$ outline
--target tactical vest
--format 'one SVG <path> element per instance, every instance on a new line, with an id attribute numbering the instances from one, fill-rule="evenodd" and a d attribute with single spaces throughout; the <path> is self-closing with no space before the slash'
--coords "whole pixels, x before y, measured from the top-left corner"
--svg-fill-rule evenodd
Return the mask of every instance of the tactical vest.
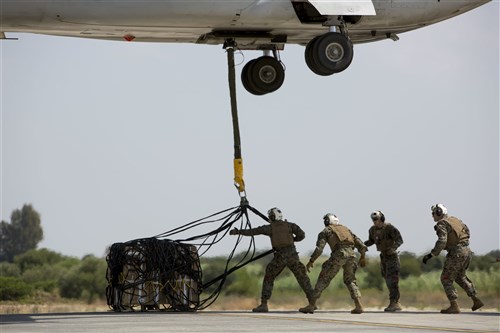
<path id="1" fill-rule="evenodd" d="M 347 227 L 346 227 L 342 225 L 330 225 L 328 226 L 333 232 L 333 234 L 329 237 L 328 242 L 329 246 L 330 246 L 332 251 L 334 251 L 335 247 L 338 245 L 354 245 L 354 238 L 352 234 Z"/>
<path id="2" fill-rule="evenodd" d="M 287 222 L 283 221 L 275 221 L 271 223 L 271 242 L 273 248 L 282 248 L 290 246 L 294 244 L 294 239 L 291 224 Z"/>
<path id="3" fill-rule="evenodd" d="M 394 240 L 388 237 L 388 229 L 391 225 L 389 223 L 385 223 L 383 227 L 381 228 L 376 228 L 375 226 L 375 242 L 377 250 L 381 252 L 384 252 L 388 250 L 393 248 L 395 243 Z"/>
<path id="4" fill-rule="evenodd" d="M 451 248 L 460 244 L 465 244 L 468 240 L 469 236 L 465 229 L 463 222 L 459 219 L 453 216 L 449 216 L 442 220 L 450 225 L 452 230 L 448 233 L 446 246 L 445 249 L 447 250 Z"/>

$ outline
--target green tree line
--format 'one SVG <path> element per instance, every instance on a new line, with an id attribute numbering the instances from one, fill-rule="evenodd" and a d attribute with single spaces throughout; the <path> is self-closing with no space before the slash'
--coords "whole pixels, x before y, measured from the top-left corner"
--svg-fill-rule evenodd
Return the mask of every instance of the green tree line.
<path id="1" fill-rule="evenodd" d="M 28 300 L 44 295 L 80 300 L 89 303 L 99 299 L 105 300 L 106 276 L 107 264 L 105 258 L 101 258 L 90 255 L 85 256 L 81 259 L 63 255 L 47 249 L 33 249 L 21 254 L 17 255 L 12 262 L 4 261 L 0 263 L 0 300 L 7 301 Z M 269 256 L 247 265 L 231 274 L 227 277 L 223 290 L 223 295 L 235 295 L 249 297 L 259 297 L 265 267 L 271 258 Z M 444 256 L 435 257 L 425 265 L 421 262 L 421 257 L 409 252 L 404 252 L 400 254 L 401 268 L 401 285 L 405 285 L 405 280 L 410 281 L 427 280 L 426 275 L 433 276 L 435 286 L 439 286 L 439 277 L 444 261 Z M 493 293 L 500 294 L 500 263 L 495 262 L 500 255 L 500 250 L 494 250 L 485 255 L 478 255 L 474 256 L 469 270 L 470 274 L 480 275 L 480 281 L 474 281 L 481 292 L 486 288 Z M 369 257 L 367 267 L 358 270 L 358 283 L 362 289 L 384 290 L 385 283 L 380 274 L 379 261 L 377 257 Z M 223 273 L 227 258 L 221 257 L 201 257 L 203 281 L 207 282 Z M 277 288 L 282 292 L 301 293 L 298 285 L 290 271 L 286 269 L 276 280 Z M 321 262 L 328 258 L 324 255 L 314 267 L 310 275 L 313 283 L 319 273 Z M 340 278 L 338 282 L 332 282 L 332 288 L 345 289 Z M 419 282 L 409 282 L 406 284 L 415 284 L 414 288 L 418 288 Z M 425 284 L 420 287 L 425 288 Z"/>
<path id="2" fill-rule="evenodd" d="M 12 263 L 6 262 L 0 263 L 0 300 L 7 301 L 27 300 L 50 296 L 81 300 L 90 303 L 95 300 L 104 298 L 107 282 L 105 278 L 107 265 L 105 259 L 96 257 L 92 255 L 87 255 L 80 259 L 64 255 L 45 249 L 34 249 L 16 256 Z"/>

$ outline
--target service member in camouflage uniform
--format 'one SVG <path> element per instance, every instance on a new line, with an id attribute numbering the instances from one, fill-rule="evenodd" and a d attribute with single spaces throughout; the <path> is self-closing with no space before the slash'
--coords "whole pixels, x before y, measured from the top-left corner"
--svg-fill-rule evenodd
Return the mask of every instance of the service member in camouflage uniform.
<path id="1" fill-rule="evenodd" d="M 389 223 L 385 222 L 385 216 L 382 211 L 377 210 L 371 214 L 371 218 L 374 224 L 369 230 L 369 239 L 363 243 L 368 247 L 375 244 L 377 249 L 380 253 L 380 259 L 381 273 L 386 283 L 389 293 L 389 297 L 390 305 L 383 310 L 387 312 L 393 312 L 402 310 L 400 302 L 399 282 L 400 270 L 400 262 L 397 250 L 404 242 L 398 229 Z"/>
<path id="2" fill-rule="evenodd" d="M 282 212 L 277 208 L 272 208 L 268 212 L 270 224 L 251 229 L 243 230 L 234 229 L 230 231 L 230 235 L 241 235 L 245 236 L 266 235 L 270 237 L 272 246 L 274 250 L 274 256 L 270 263 L 267 265 L 263 282 L 261 298 L 261 304 L 252 310 L 254 312 L 268 312 L 268 305 L 267 303 L 271 296 L 275 278 L 287 267 L 291 270 L 306 295 L 307 299 L 310 300 L 313 292 L 310 280 L 307 274 L 305 266 L 301 263 L 294 242 L 302 241 L 305 237 L 304 231 L 296 224 L 283 220 Z"/>
<path id="3" fill-rule="evenodd" d="M 357 285 L 355 274 L 358 266 L 356 262 L 356 256 L 354 250 L 355 246 L 361 254 L 360 264 L 363 268 L 365 261 L 365 253 L 367 249 L 363 242 L 346 227 L 340 224 L 338 218 L 332 214 L 325 214 L 324 219 L 325 228 L 319 234 L 315 250 L 306 266 L 308 273 L 313 266 L 315 260 L 321 255 L 326 244 L 328 243 L 332 251 L 329 259 L 322 264 L 322 269 L 320 273 L 314 290 L 313 297 L 307 306 L 299 309 L 300 312 L 307 313 L 313 313 L 316 308 L 316 302 L 320 297 L 323 290 L 327 288 L 333 278 L 334 278 L 341 268 L 343 269 L 343 280 L 350 293 L 352 299 L 354 300 L 355 307 L 350 313 L 357 314 L 363 313 L 363 308 L 360 301 L 361 295 Z"/>
<path id="4" fill-rule="evenodd" d="M 431 207 L 433 219 L 436 223 L 434 228 L 438 238 L 432 251 L 423 257 L 424 264 L 434 256 L 438 256 L 442 250 L 447 250 L 447 254 L 443 269 L 441 276 L 441 283 L 450 302 L 450 307 L 441 310 L 441 313 L 453 314 L 461 312 L 457 300 L 457 293 L 453 285 L 454 282 L 464 289 L 469 297 L 473 299 L 472 311 L 479 309 L 484 305 L 481 300 L 477 297 L 477 293 L 471 280 L 465 275 L 472 258 L 472 253 L 469 247 L 469 243 L 470 233 L 468 227 L 459 219 L 452 216 L 448 216 L 446 207 L 441 204 L 437 204 Z"/>

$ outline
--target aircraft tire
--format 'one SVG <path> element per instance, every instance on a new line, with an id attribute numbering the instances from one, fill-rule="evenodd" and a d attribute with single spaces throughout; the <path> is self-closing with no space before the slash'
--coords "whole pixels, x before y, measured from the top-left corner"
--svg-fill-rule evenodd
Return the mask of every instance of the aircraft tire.
<path id="1" fill-rule="evenodd" d="M 314 56 L 314 48 L 315 44 L 317 41 L 321 36 L 317 36 L 311 40 L 306 46 L 305 51 L 305 60 L 307 65 L 312 72 L 318 75 L 323 76 L 328 76 L 333 74 L 335 72 L 331 71 L 328 71 L 319 67 Z"/>
<path id="2" fill-rule="evenodd" d="M 254 63 L 248 68 L 248 80 L 249 86 L 254 86 L 256 91 L 265 94 L 275 91 L 281 87 L 284 81 L 285 75 L 284 69 L 281 63 L 275 58 L 268 56 L 263 56 L 256 59 Z"/>
<path id="3" fill-rule="evenodd" d="M 313 56 L 318 67 L 325 72 L 339 73 L 348 68 L 352 61 L 353 57 L 353 46 L 351 41 L 345 36 L 339 33 L 334 32 L 330 32 L 321 36 L 313 45 Z"/>
<path id="4" fill-rule="evenodd" d="M 251 79 L 250 73 L 252 70 L 252 68 L 257 59 L 254 59 L 250 61 L 243 67 L 241 74 L 241 80 L 244 87 L 249 93 L 256 95 L 261 95 L 265 94 L 265 92 L 261 90 L 255 85 Z"/>

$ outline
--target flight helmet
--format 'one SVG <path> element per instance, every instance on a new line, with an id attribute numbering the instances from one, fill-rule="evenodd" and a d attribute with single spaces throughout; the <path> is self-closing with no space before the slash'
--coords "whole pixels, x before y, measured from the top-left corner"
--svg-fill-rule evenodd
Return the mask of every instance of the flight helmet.
<path id="1" fill-rule="evenodd" d="M 276 207 L 269 209 L 268 214 L 269 220 L 272 221 L 278 221 L 283 219 L 283 215 L 280 209 Z"/>
<path id="2" fill-rule="evenodd" d="M 431 211 L 433 216 L 441 217 L 445 215 L 447 215 L 447 208 L 442 204 L 436 204 L 431 207 Z"/>
<path id="3" fill-rule="evenodd" d="M 383 212 L 379 210 L 375 210 L 377 211 L 372 212 L 370 216 L 373 222 L 374 221 L 381 220 L 383 222 L 385 222 L 385 216 Z"/>
<path id="4" fill-rule="evenodd" d="M 326 226 L 333 224 L 334 225 L 339 224 L 339 220 L 337 216 L 333 214 L 329 213 L 328 212 L 323 218 L 325 227 Z"/>

